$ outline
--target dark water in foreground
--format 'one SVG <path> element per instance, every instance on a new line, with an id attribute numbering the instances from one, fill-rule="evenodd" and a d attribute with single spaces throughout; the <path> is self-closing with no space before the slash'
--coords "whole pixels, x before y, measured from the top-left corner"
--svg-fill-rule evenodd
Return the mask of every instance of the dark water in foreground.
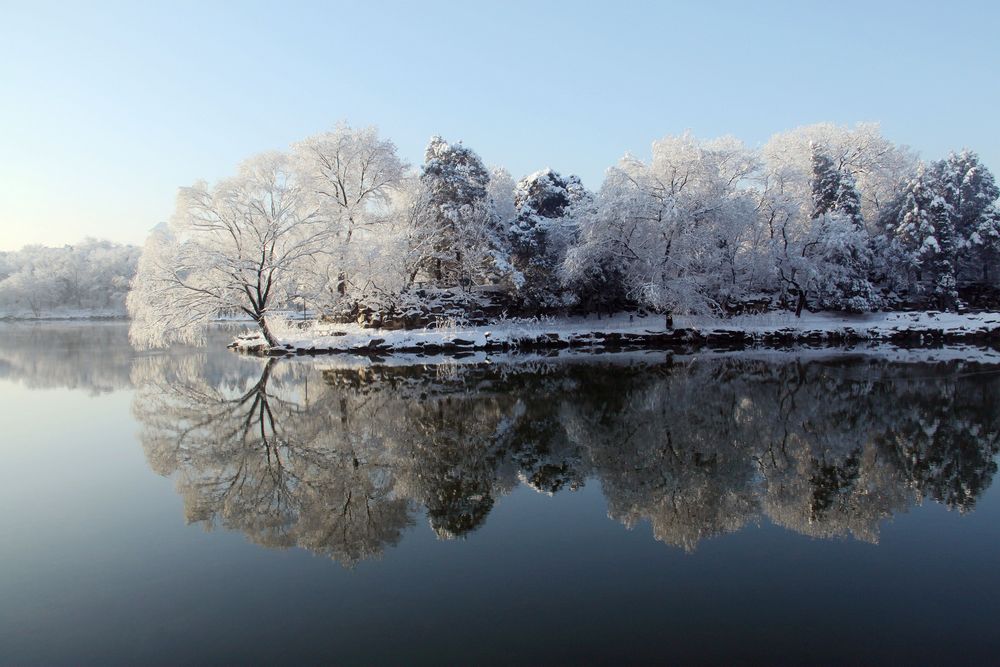
<path id="1" fill-rule="evenodd" d="M 238 357 L 222 348 L 134 354 L 121 324 L 0 325 L 0 397 L 3 407 L 0 479 L 0 664 L 483 663 L 996 663 L 1000 658 L 1000 496 L 992 486 L 1000 447 L 1000 367 L 972 362 L 901 363 L 857 354 L 703 355 L 673 359 L 658 354 L 412 366 L 343 367 L 343 359 L 267 362 Z"/>

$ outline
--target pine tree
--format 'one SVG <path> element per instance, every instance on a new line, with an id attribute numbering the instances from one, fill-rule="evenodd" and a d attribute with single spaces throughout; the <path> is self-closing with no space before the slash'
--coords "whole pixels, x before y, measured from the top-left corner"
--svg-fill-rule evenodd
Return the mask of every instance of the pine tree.
<path id="1" fill-rule="evenodd" d="M 434 252 L 422 268 L 439 287 L 468 286 L 476 282 L 493 279 L 506 271 L 506 259 L 504 234 L 488 193 L 490 174 L 474 151 L 460 144 L 450 144 L 439 136 L 434 136 L 425 153 L 425 162 L 421 176 L 421 182 L 427 193 L 427 213 L 424 224 L 428 227 L 427 236 L 432 239 Z"/>
<path id="2" fill-rule="evenodd" d="M 929 169 L 923 169 L 907 186 L 899 206 L 893 236 L 905 252 L 919 289 L 934 295 L 939 307 L 947 309 L 954 306 L 957 298 L 955 267 L 955 235 L 954 210 L 945 194 L 949 189 L 947 181 L 942 181 L 940 177 L 943 172 L 937 165 Z"/>
<path id="3" fill-rule="evenodd" d="M 933 197 L 928 208 L 929 217 L 936 231 L 937 249 L 929 247 L 927 253 L 932 272 L 936 278 L 932 288 L 939 308 L 946 310 L 954 308 L 958 299 L 957 286 L 957 271 L 955 209 L 944 197 L 938 195 Z"/>
<path id="4" fill-rule="evenodd" d="M 850 173 L 839 172 L 839 178 L 834 209 L 849 218 L 857 229 L 864 229 L 864 221 L 862 216 L 861 197 L 854 178 Z"/>
<path id="5" fill-rule="evenodd" d="M 873 261 L 871 246 L 861 213 L 861 198 L 852 175 L 839 170 L 824 149 L 816 144 L 812 144 L 813 177 L 812 182 L 813 224 L 818 226 L 818 239 L 823 250 L 822 255 L 830 274 L 830 282 L 822 281 L 821 304 L 829 308 L 857 311 L 871 310 L 878 305 L 879 297 L 871 281 Z"/>
<path id="6" fill-rule="evenodd" d="M 811 145 L 812 151 L 812 191 L 813 209 L 811 218 L 815 219 L 836 209 L 840 187 L 840 174 L 831 158 L 821 146 L 815 143 Z"/>
<path id="7" fill-rule="evenodd" d="M 557 270 L 575 236 L 575 223 L 571 214 L 572 207 L 586 194 L 577 176 L 563 177 L 549 168 L 528 176 L 519 181 L 515 190 L 515 207 L 517 215 L 509 231 L 512 264 L 516 273 L 515 284 L 522 305 L 527 309 L 541 312 L 560 308 L 567 304 L 557 276 Z"/>
<path id="8" fill-rule="evenodd" d="M 990 171 L 980 163 L 978 156 L 973 152 L 965 150 L 959 153 L 951 153 L 946 159 L 933 163 L 930 168 L 940 185 L 940 194 L 951 208 L 952 222 L 954 228 L 955 260 L 954 272 L 957 278 L 964 278 L 963 282 L 989 282 L 990 269 L 1000 256 L 1000 216 L 995 205 L 1000 192 Z"/>

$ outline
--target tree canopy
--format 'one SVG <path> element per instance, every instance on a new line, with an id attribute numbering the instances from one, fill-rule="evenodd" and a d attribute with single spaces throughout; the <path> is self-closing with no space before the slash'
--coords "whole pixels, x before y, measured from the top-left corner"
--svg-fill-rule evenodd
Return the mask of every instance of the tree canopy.
<path id="1" fill-rule="evenodd" d="M 729 136 L 705 141 L 687 133 L 654 141 L 649 160 L 627 155 L 608 170 L 599 190 L 589 192 L 578 178 L 544 169 L 515 181 L 504 168 L 491 168 L 468 146 L 433 136 L 418 170 L 407 166 L 376 129 L 342 126 L 296 143 L 289 152 L 268 153 L 245 162 L 235 177 L 181 189 L 174 219 L 151 234 L 134 282 L 128 308 L 136 323 L 134 339 L 147 345 L 196 339 L 201 326 L 220 313 L 242 312 L 255 320 L 273 345 L 268 317 L 298 307 L 331 319 L 383 326 L 426 326 L 437 321 L 485 320 L 503 313 L 526 316 L 642 309 L 664 314 L 669 327 L 673 313 L 725 314 L 770 309 L 866 311 L 906 306 L 956 308 L 979 293 L 1000 294 L 995 266 L 1000 256 L 999 190 L 990 171 L 968 149 L 929 164 L 884 138 L 875 124 L 844 128 L 824 123 L 777 134 L 758 151 Z"/>

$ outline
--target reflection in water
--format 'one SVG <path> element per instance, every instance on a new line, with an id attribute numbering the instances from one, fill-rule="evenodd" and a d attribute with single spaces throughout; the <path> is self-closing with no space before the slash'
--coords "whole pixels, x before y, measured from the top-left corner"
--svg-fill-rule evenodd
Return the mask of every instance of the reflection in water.
<path id="1" fill-rule="evenodd" d="M 205 373 L 219 373 L 232 365 L 231 354 L 204 354 L 204 350 L 176 346 L 168 350 L 136 352 L 128 341 L 129 324 L 123 321 L 66 321 L 42 322 L 0 321 L 0 381 L 17 382 L 29 389 L 59 389 L 82 390 L 94 396 L 132 388 L 131 374 L 133 363 L 142 363 L 142 357 L 155 356 L 179 359 L 198 352 L 211 367 Z M 217 324 L 208 333 L 209 346 L 223 351 L 235 332 L 244 328 L 239 324 Z M 174 363 L 165 359 L 160 364 Z"/>
<path id="2" fill-rule="evenodd" d="M 460 537 L 482 525 L 499 497 L 522 483 L 546 493 L 566 493 L 596 480 L 601 486 L 612 517 L 629 527 L 648 519 L 657 540 L 692 551 L 704 539 L 766 519 L 804 535 L 877 541 L 880 521 L 928 498 L 962 512 L 971 510 L 996 473 L 995 455 L 1000 451 L 1000 378 L 993 367 L 958 362 L 903 364 L 863 357 L 807 362 L 800 358 L 760 359 L 743 355 L 671 362 L 659 357 L 600 356 L 587 361 L 318 369 L 311 361 L 243 362 L 239 372 L 205 368 L 196 357 L 140 359 L 132 369 L 137 391 L 133 411 L 144 427 L 141 436 L 150 463 L 160 474 L 176 474 L 189 520 L 239 530 L 265 546 L 302 547 L 351 565 L 393 546 L 422 511 L 439 537 Z"/>
<path id="3" fill-rule="evenodd" d="M 60 322 L 56 323 L 0 323 L 0 379 L 20 382 L 32 389 L 49 389 L 56 388 L 83 389 L 95 395 L 128 388 L 130 384 L 130 366 L 134 355 L 128 340 L 128 325 L 118 322 Z"/>

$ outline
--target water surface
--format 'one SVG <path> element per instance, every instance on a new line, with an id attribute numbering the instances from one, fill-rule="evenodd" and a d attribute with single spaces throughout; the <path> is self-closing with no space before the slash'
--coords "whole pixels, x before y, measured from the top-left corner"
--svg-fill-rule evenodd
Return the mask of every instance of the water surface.
<path id="1" fill-rule="evenodd" d="M 416 366 L 341 358 L 268 361 L 231 354 L 221 331 L 206 350 L 134 353 L 122 324 L 0 324 L 0 397 L 5 407 L 0 492 L 0 662 L 7 664 L 196 664 L 288 662 L 384 663 L 775 662 L 994 662 L 1000 645 L 995 628 L 1000 611 L 1000 497 L 992 487 L 1000 443 L 1000 367 L 970 360 L 900 362 L 867 353 L 802 352 L 670 355 L 664 353 L 420 361 Z"/>

